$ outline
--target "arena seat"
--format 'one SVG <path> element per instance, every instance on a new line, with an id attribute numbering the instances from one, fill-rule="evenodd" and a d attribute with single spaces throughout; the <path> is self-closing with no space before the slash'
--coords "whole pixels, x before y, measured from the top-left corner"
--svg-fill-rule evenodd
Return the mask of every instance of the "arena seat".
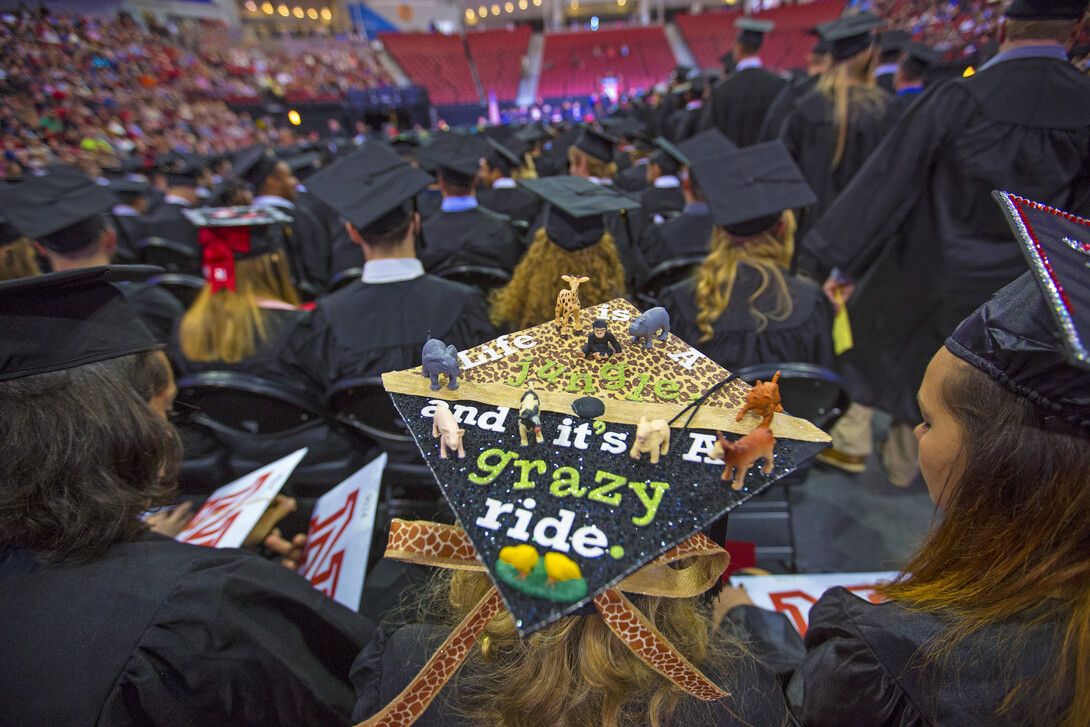
<path id="1" fill-rule="evenodd" d="M 467 33 L 466 37 L 469 53 L 476 68 L 485 94 L 494 92 L 499 102 L 513 102 L 516 98 L 523 71 L 522 61 L 527 52 L 531 33 L 531 27 L 525 24 L 512 31 L 502 30 L 491 30 Z"/>
<path id="2" fill-rule="evenodd" d="M 434 33 L 380 33 L 379 37 L 386 49 L 414 84 L 428 89 L 430 101 L 436 105 L 459 104 L 477 104 L 480 100 L 462 38 L 457 36 Z"/>
<path id="3" fill-rule="evenodd" d="M 598 92 L 602 78 L 617 77 L 622 90 L 637 88 L 648 88 L 666 78 L 677 62 L 661 27 L 653 26 L 546 35 L 538 96 L 544 98 L 558 98 L 587 95 Z"/>

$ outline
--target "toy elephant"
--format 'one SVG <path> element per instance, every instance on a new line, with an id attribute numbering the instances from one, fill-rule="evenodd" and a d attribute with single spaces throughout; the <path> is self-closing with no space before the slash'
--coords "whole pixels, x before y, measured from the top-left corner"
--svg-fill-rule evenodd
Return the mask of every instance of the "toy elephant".
<path id="1" fill-rule="evenodd" d="M 430 337 L 422 348 L 422 375 L 431 379 L 430 389 L 436 392 L 442 388 L 439 379 L 440 374 L 446 374 L 450 377 L 447 386 L 448 391 L 458 389 L 458 378 L 461 373 L 457 350 L 453 345 L 445 346 L 442 341 Z"/>

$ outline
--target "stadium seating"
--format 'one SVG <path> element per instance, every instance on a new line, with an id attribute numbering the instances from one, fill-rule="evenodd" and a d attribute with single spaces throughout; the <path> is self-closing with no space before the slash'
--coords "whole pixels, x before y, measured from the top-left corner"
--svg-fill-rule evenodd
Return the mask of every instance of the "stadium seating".
<path id="1" fill-rule="evenodd" d="M 771 21 L 776 24 L 774 31 L 766 36 L 760 55 L 766 66 L 773 70 L 782 71 L 805 66 L 807 56 L 816 39 L 808 32 L 816 25 L 839 17 L 844 10 L 845 0 L 817 0 L 807 4 L 786 5 L 758 12 L 752 16 L 756 19 Z M 699 15 L 677 14 L 675 22 L 692 51 L 699 66 L 703 68 L 720 66 L 719 56 L 729 50 L 737 31 L 732 25 L 741 15 L 741 11 L 732 9 L 725 11 L 709 11 Z"/>
<path id="2" fill-rule="evenodd" d="M 480 101 L 463 40 L 459 36 L 427 33 L 380 33 L 379 37 L 386 49 L 414 84 L 428 89 L 431 102 L 436 105 L 455 104 L 476 104 Z"/>
<path id="3" fill-rule="evenodd" d="M 485 95 L 494 92 L 499 102 L 513 102 L 516 98 L 523 71 L 522 59 L 527 52 L 532 29 L 526 24 L 512 31 L 502 30 L 492 30 L 468 33 L 466 37 L 470 56 L 476 67 Z"/>
<path id="4" fill-rule="evenodd" d="M 538 96 L 546 99 L 595 93 L 599 91 L 601 79 L 612 76 L 618 78 L 621 89 L 647 88 L 665 79 L 676 64 L 675 58 L 661 27 L 634 27 L 621 29 L 546 35 L 543 61 Z"/>

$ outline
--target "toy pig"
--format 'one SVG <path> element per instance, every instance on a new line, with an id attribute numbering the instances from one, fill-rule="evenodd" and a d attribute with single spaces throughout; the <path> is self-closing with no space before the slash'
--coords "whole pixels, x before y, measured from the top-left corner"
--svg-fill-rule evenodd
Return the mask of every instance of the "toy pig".
<path id="1" fill-rule="evenodd" d="M 448 447 L 452 452 L 456 451 L 459 459 L 466 457 L 462 441 L 465 433 L 464 429 L 459 428 L 446 402 L 440 402 L 436 404 L 436 409 L 433 420 L 432 436 L 440 438 L 440 459 L 446 459 Z"/>

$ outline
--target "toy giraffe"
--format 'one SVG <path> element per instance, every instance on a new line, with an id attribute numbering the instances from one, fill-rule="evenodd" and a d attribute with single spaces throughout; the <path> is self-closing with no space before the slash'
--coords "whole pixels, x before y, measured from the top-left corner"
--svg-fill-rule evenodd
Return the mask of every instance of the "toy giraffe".
<path id="1" fill-rule="evenodd" d="M 571 289 L 559 291 L 555 312 L 555 320 L 561 335 L 567 336 L 570 323 L 572 321 L 577 331 L 581 330 L 581 317 L 580 302 L 578 296 L 578 288 L 580 284 L 590 281 L 588 277 L 576 277 L 564 274 L 561 279 L 569 283 Z"/>

